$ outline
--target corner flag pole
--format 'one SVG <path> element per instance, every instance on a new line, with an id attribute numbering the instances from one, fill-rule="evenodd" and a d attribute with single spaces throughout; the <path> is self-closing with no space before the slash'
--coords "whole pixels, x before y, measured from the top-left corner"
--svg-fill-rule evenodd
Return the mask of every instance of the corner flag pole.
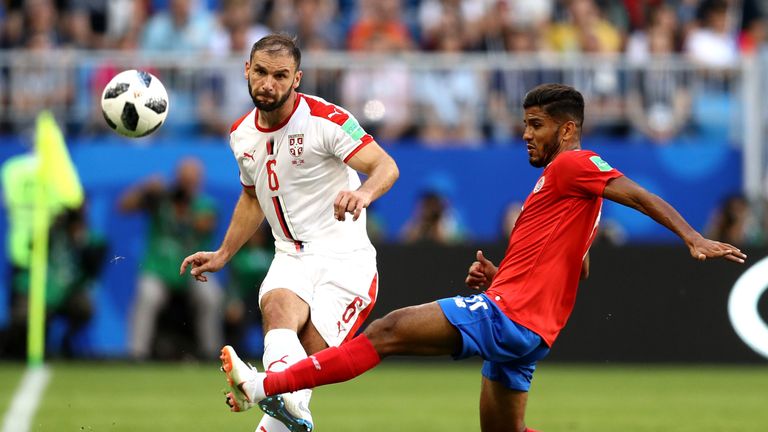
<path id="1" fill-rule="evenodd" d="M 29 291 L 27 349 L 29 366 L 42 366 L 44 357 L 46 308 L 45 299 L 45 291 L 47 271 L 49 217 L 49 208 L 46 195 L 47 185 L 40 181 L 35 189 L 35 210 L 33 214 L 33 228 L 32 247 L 30 265 L 30 284 Z"/>
<path id="2" fill-rule="evenodd" d="M 52 114 L 46 110 L 38 115 L 35 131 L 35 153 L 38 163 L 36 179 L 33 226 L 32 249 L 30 263 L 30 275 L 27 346 L 28 350 L 28 365 L 33 366 L 43 365 L 45 344 L 46 298 L 46 283 L 48 260 L 48 244 L 51 219 L 61 207 L 78 208 L 83 204 L 84 193 L 75 167 L 71 160 L 63 135 Z"/>

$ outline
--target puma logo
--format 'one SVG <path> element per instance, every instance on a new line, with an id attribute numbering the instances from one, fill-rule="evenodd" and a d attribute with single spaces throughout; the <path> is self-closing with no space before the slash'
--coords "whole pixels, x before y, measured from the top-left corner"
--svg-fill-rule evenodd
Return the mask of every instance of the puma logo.
<path id="1" fill-rule="evenodd" d="M 328 115 L 329 120 L 330 119 L 335 115 L 342 115 L 343 113 L 339 111 L 334 107 L 333 110 L 333 112 Z"/>
<path id="2" fill-rule="evenodd" d="M 253 161 L 255 162 L 255 160 L 253 154 L 245 152 L 243 152 L 243 157 L 245 158 L 249 158 Z"/>
<path id="3" fill-rule="evenodd" d="M 317 371 L 321 370 L 322 368 L 319 362 L 314 355 L 310 356 L 309 357 L 313 363 Z"/>
<path id="4" fill-rule="evenodd" d="M 288 364 L 286 360 L 288 356 L 289 355 L 286 355 L 282 357 L 282 358 L 271 363 L 269 365 L 267 368 L 268 371 L 272 371 L 274 366 L 281 363 L 286 365 L 287 368 Z"/>

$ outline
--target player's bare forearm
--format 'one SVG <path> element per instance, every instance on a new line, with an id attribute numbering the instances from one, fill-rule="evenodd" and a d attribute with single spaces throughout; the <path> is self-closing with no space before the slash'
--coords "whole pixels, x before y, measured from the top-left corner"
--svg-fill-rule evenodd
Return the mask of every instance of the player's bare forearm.
<path id="1" fill-rule="evenodd" d="M 359 190 L 370 194 L 372 203 L 390 189 L 399 176 L 399 170 L 393 159 L 386 154 L 383 159 L 376 164 L 370 175 L 360 187 Z"/>
<path id="2" fill-rule="evenodd" d="M 668 203 L 656 195 L 649 192 L 625 176 L 610 180 L 604 190 L 603 196 L 607 199 L 635 209 L 647 215 L 679 236 L 689 245 L 693 244 L 701 235 L 689 225 L 681 215 Z"/>
<path id="3" fill-rule="evenodd" d="M 243 189 L 232 215 L 229 226 L 218 252 L 228 261 L 242 246 L 246 241 L 252 237 L 263 221 L 265 216 L 260 206 L 258 199 L 253 191 L 248 189 Z"/>
<path id="4" fill-rule="evenodd" d="M 390 189 L 399 176 L 399 170 L 395 162 L 376 142 L 371 142 L 347 162 L 353 169 L 366 175 L 367 179 L 363 183 L 357 190 L 368 194 L 371 198 L 371 203 L 377 199 Z"/>
<path id="5" fill-rule="evenodd" d="M 340 221 L 344 221 L 347 213 L 351 213 L 356 222 L 363 210 L 382 195 L 389 190 L 399 176 L 399 171 L 395 162 L 376 142 L 371 142 L 354 155 L 351 159 L 347 161 L 348 165 L 357 171 L 365 174 L 367 178 L 356 191 L 341 190 L 334 201 L 334 218 Z"/>
<path id="6" fill-rule="evenodd" d="M 207 251 L 198 251 L 186 257 L 182 262 L 179 269 L 179 274 L 182 275 L 191 267 L 190 274 L 197 280 L 201 282 L 207 282 L 206 273 L 216 272 L 222 268 L 242 246 L 248 239 L 252 237 L 264 219 L 264 215 L 255 192 L 250 189 L 244 188 L 236 205 L 224 239 L 219 249 L 213 252 Z"/>
<path id="7" fill-rule="evenodd" d="M 635 209 L 647 215 L 679 236 L 685 242 L 694 258 L 701 260 L 712 258 L 722 258 L 742 264 L 747 257 L 736 247 L 729 244 L 707 239 L 689 225 L 685 219 L 669 204 L 658 196 L 647 191 L 626 177 L 622 176 L 608 182 L 603 194 L 605 198 Z"/>

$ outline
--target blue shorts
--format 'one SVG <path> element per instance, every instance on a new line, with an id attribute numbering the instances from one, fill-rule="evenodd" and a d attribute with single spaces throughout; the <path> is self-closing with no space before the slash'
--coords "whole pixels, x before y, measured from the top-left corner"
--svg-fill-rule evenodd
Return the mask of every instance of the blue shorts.
<path id="1" fill-rule="evenodd" d="M 485 360 L 482 370 L 482 375 L 491 380 L 496 381 L 513 390 L 528 391 L 537 361 L 545 357 L 549 352 L 549 348 L 539 335 L 509 319 L 484 293 L 467 297 L 460 296 L 437 300 L 449 322 L 459 330 L 463 340 L 463 348 L 452 356 L 456 359 L 462 359 L 478 355 Z"/>

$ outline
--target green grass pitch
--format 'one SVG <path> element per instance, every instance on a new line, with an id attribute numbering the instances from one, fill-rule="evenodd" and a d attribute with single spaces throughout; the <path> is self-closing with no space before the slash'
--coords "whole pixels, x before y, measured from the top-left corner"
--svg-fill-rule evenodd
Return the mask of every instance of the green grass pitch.
<path id="1" fill-rule="evenodd" d="M 764 432 L 768 429 L 768 368 L 764 366 L 681 366 L 571 365 L 549 364 L 544 360 L 537 371 L 530 396 L 527 419 L 529 426 L 547 432 L 622 432 L 693 431 Z M 33 423 L 33 431 L 127 431 L 176 432 L 203 431 L 252 432 L 258 422 L 259 412 L 230 413 L 224 403 L 225 381 L 216 364 L 161 364 L 137 365 L 114 363 L 53 363 L 52 377 Z M 318 432 L 373 431 L 478 431 L 478 396 L 480 379 L 478 362 L 411 362 L 388 361 L 377 369 L 352 381 L 316 390 L 312 405 Z M 23 372 L 21 364 L 0 364 L 0 412 L 5 413 Z"/>

